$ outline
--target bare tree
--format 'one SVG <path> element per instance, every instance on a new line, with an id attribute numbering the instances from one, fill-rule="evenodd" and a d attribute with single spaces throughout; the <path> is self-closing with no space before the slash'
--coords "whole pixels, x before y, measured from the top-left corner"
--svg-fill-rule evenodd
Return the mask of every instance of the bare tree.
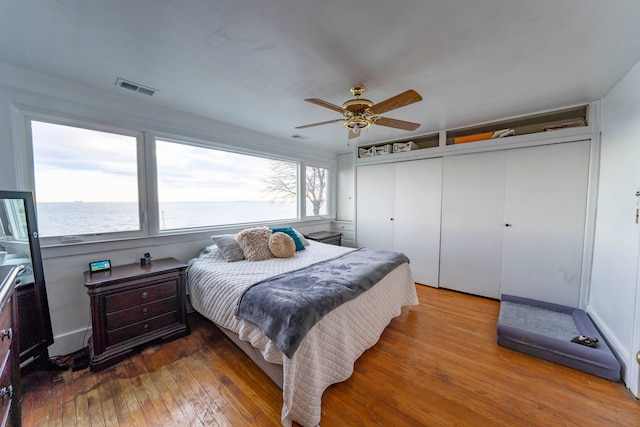
<path id="1" fill-rule="evenodd" d="M 271 164 L 271 173 L 265 178 L 266 191 L 273 194 L 274 199 L 289 200 L 297 198 L 297 163 L 274 161 Z M 322 207 L 326 202 L 326 195 L 327 169 L 318 167 L 307 166 L 305 175 L 306 197 L 313 207 L 313 215 L 318 216 Z"/>
<path id="2" fill-rule="evenodd" d="M 312 204 L 314 216 L 318 216 L 321 208 L 326 203 L 326 177 L 327 169 L 316 167 L 307 167 L 305 176 L 306 178 L 306 197 Z"/>

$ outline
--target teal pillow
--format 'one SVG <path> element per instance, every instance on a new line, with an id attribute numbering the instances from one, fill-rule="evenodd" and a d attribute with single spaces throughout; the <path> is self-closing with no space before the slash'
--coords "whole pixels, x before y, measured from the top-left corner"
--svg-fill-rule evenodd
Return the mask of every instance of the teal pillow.
<path id="1" fill-rule="evenodd" d="M 279 228 L 271 228 L 271 229 L 274 233 L 277 232 L 281 232 L 285 233 L 290 236 L 293 240 L 295 244 L 296 251 L 303 250 L 305 249 L 304 245 L 293 229 L 292 227 L 283 227 Z"/>

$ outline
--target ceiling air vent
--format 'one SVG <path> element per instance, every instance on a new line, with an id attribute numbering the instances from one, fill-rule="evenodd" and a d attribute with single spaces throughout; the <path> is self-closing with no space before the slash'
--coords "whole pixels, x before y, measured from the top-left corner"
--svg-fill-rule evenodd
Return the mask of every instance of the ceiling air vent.
<path id="1" fill-rule="evenodd" d="M 149 88 L 133 82 L 125 80 L 119 77 L 116 81 L 115 85 L 122 88 L 150 96 L 154 95 L 158 91 L 155 89 Z"/>

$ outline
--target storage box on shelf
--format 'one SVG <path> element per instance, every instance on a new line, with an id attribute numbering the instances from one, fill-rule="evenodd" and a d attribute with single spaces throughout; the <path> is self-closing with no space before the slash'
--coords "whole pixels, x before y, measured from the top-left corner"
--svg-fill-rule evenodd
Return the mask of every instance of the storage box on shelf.
<path id="1" fill-rule="evenodd" d="M 371 147 L 363 148 L 359 148 L 358 151 L 358 157 L 361 158 L 371 157 L 375 154 L 373 154 L 374 147 L 373 146 Z"/>
<path id="2" fill-rule="evenodd" d="M 392 145 L 390 144 L 383 144 L 385 145 L 374 146 L 373 149 L 374 156 L 391 154 L 392 152 Z"/>
<path id="3" fill-rule="evenodd" d="M 407 142 L 397 142 L 393 144 L 393 153 L 406 152 L 418 149 L 418 147 L 415 143 L 414 141 L 409 141 Z"/>

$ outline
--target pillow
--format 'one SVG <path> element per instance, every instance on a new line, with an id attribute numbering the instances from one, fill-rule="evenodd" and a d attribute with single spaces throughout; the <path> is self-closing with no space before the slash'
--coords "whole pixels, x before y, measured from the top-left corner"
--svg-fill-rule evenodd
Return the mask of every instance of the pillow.
<path id="1" fill-rule="evenodd" d="M 293 257 L 295 253 L 296 249 L 294 240 L 287 234 L 283 232 L 274 232 L 269 239 L 269 248 L 271 252 L 275 257 L 280 258 L 286 258 Z"/>
<path id="2" fill-rule="evenodd" d="M 246 259 L 245 258 L 244 254 L 237 242 L 234 235 L 215 235 L 210 237 L 219 249 L 224 258 L 228 262 L 234 262 Z"/>
<path id="3" fill-rule="evenodd" d="M 301 240 L 293 229 L 292 227 L 282 227 L 280 228 L 271 228 L 271 229 L 274 233 L 277 232 L 281 232 L 285 233 L 290 236 L 293 240 L 295 244 L 295 250 L 297 251 L 305 249 L 304 245 Z"/>
<path id="4" fill-rule="evenodd" d="M 259 261 L 271 258 L 273 258 L 273 255 L 269 249 L 269 239 L 273 232 L 267 227 L 258 227 L 246 229 L 236 235 L 236 240 L 244 255 L 245 259 L 252 261 Z"/>
<path id="5" fill-rule="evenodd" d="M 296 234 L 303 244 L 304 246 L 308 246 L 309 245 L 309 241 L 298 231 L 295 229 L 293 229 Z"/>

